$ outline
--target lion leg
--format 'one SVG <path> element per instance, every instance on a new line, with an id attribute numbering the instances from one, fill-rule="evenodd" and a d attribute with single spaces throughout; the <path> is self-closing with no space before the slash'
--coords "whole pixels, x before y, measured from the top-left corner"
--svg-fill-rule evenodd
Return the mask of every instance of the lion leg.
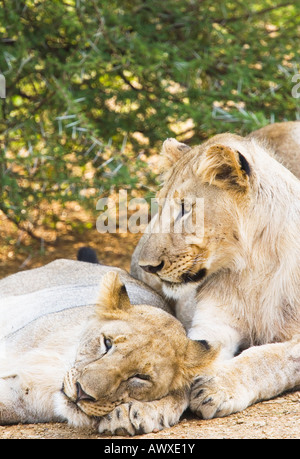
<path id="1" fill-rule="evenodd" d="M 20 423 L 24 418 L 24 411 L 19 401 L 19 382 L 17 376 L 10 376 L 12 377 L 0 378 L 0 425 Z"/>
<path id="2" fill-rule="evenodd" d="M 179 422 L 180 417 L 188 406 L 189 399 L 188 395 L 188 391 L 182 391 L 175 394 L 169 395 L 159 400 L 147 402 L 134 401 L 120 405 L 114 409 L 111 413 L 100 419 L 98 430 L 101 433 L 116 435 L 134 435 L 143 434 L 169 427 Z"/>
<path id="3" fill-rule="evenodd" d="M 197 377 L 192 387 L 190 405 L 191 410 L 204 419 L 225 416 L 242 410 L 254 403 L 272 398 L 287 390 L 295 389 L 300 383 L 300 337 L 298 336 L 292 340 L 284 343 L 268 344 L 250 348 L 237 357 L 218 364 L 212 375 L 205 378 Z"/>

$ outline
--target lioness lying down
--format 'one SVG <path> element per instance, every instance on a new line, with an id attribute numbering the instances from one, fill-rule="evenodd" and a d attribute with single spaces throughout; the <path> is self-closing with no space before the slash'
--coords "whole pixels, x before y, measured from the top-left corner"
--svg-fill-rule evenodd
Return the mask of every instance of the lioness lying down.
<path id="1" fill-rule="evenodd" d="M 90 426 L 101 432 L 138 434 L 167 427 L 176 423 L 188 404 L 188 390 L 193 378 L 197 374 L 215 358 L 215 352 L 204 342 L 199 342 L 188 339 L 182 326 L 174 317 L 162 309 L 165 305 L 161 297 L 120 269 L 76 261 L 58 260 L 44 267 L 12 275 L 0 281 L 0 424 L 48 422 L 53 421 L 67 421 L 75 426 Z"/>
<path id="2" fill-rule="evenodd" d="M 227 133 L 218 135 L 193 148 L 171 139 L 165 141 L 162 152 L 164 163 L 164 184 L 158 194 L 159 211 L 149 226 L 149 231 L 141 239 L 132 258 L 132 274 L 157 289 L 163 289 L 164 293 L 175 301 L 176 315 L 184 324 L 190 338 L 208 341 L 212 345 L 221 345 L 220 359 L 207 370 L 206 377 L 196 378 L 191 394 L 190 408 L 204 418 L 227 415 L 245 408 L 255 402 L 273 397 L 283 392 L 300 386 L 300 181 L 275 158 L 270 146 L 299 174 L 300 142 L 300 121 L 266 127 L 246 138 Z M 188 231 L 197 218 L 197 199 L 202 200 L 204 208 L 203 224 L 200 233 Z M 170 231 L 162 231 L 162 220 L 169 223 Z M 298 163 L 294 158 L 298 151 Z"/>

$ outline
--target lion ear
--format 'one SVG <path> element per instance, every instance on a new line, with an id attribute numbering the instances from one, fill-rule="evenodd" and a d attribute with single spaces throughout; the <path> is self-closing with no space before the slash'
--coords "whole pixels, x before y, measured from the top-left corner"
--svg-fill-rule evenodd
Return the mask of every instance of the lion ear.
<path id="1" fill-rule="evenodd" d="M 164 141 L 161 152 L 161 171 L 168 171 L 169 168 L 180 159 L 180 157 L 191 149 L 188 145 L 179 142 L 173 138 L 169 138 Z"/>
<path id="2" fill-rule="evenodd" d="M 132 307 L 124 284 L 121 281 L 118 273 L 114 271 L 110 271 L 102 277 L 100 288 L 100 293 L 96 304 L 96 308 L 97 314 L 101 316 L 105 313 L 111 313 L 129 310 Z"/>
<path id="3" fill-rule="evenodd" d="M 186 366 L 186 370 L 190 377 L 198 375 L 201 370 L 207 367 L 211 366 L 216 359 L 220 351 L 219 346 L 212 346 L 205 340 L 193 340 L 189 339 L 186 351 L 185 360 Z"/>
<path id="4" fill-rule="evenodd" d="M 209 147 L 204 153 L 196 172 L 204 181 L 224 189 L 229 189 L 238 192 L 246 192 L 249 188 L 249 178 L 251 174 L 250 165 L 244 156 L 239 152 L 234 150 L 227 146 L 218 144 Z"/>
<path id="5" fill-rule="evenodd" d="M 189 339 L 187 349 L 186 356 L 187 360 L 191 366 L 197 366 L 202 363 L 205 365 L 215 358 L 217 353 L 217 349 L 213 347 L 205 340 L 193 340 Z"/>

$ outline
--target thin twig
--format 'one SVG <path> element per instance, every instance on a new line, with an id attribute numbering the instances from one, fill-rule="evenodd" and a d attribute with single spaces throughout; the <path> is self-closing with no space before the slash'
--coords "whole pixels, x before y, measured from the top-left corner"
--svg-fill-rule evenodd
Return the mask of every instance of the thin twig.
<path id="1" fill-rule="evenodd" d="M 290 6 L 295 4 L 295 2 L 286 2 L 278 5 L 274 5 L 274 6 L 263 9 L 259 11 L 251 11 L 243 15 L 235 17 L 214 19 L 213 22 L 215 23 L 219 23 L 224 24 L 250 18 L 250 17 L 259 15 L 264 14 L 273 10 Z"/>

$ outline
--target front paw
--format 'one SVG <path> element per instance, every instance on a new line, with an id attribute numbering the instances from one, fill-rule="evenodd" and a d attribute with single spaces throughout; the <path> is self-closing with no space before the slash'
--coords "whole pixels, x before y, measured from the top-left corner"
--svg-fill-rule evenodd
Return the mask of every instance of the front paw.
<path id="1" fill-rule="evenodd" d="M 131 418 L 134 416 L 130 415 L 132 403 L 127 403 L 120 405 L 107 415 L 101 418 L 99 422 L 98 429 L 99 433 L 102 433 L 108 435 L 135 435 L 135 427 L 133 423 Z"/>
<path id="2" fill-rule="evenodd" d="M 196 378 L 196 379 L 192 387 L 190 398 L 190 409 L 198 416 L 204 419 L 210 419 L 214 417 L 221 417 L 226 416 L 234 412 L 239 411 L 237 397 L 238 399 L 238 394 L 234 392 L 230 384 L 222 380 L 222 377 L 216 375 L 210 378 Z"/>
<path id="3" fill-rule="evenodd" d="M 171 419 L 170 418 L 170 413 L 167 411 L 163 413 L 159 413 L 159 411 L 155 405 L 155 403 L 134 401 L 132 402 L 120 405 L 107 415 L 100 419 L 98 429 L 100 433 L 112 435 L 139 435 L 152 432 L 157 431 L 174 424 L 179 420 L 172 412 Z"/>

